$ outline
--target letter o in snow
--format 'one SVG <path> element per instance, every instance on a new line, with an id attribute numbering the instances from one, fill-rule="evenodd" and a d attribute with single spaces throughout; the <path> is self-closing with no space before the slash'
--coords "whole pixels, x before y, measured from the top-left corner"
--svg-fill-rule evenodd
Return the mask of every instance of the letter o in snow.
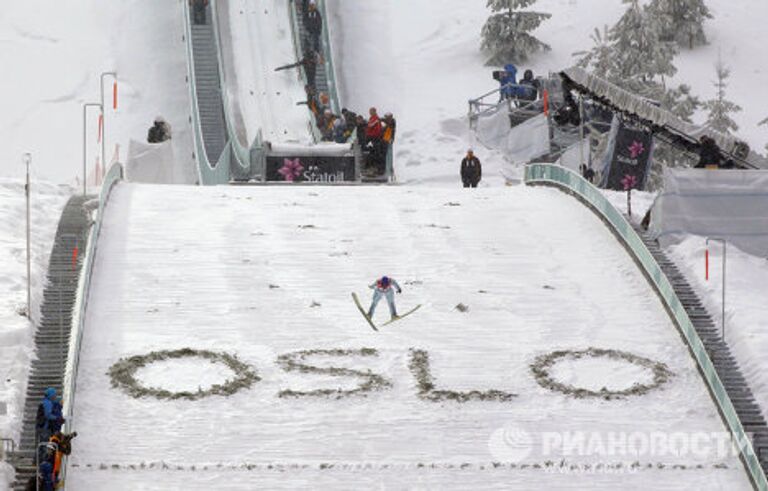
<path id="1" fill-rule="evenodd" d="M 156 351 L 143 355 L 139 355 L 121 359 L 108 370 L 112 387 L 122 389 L 134 398 L 151 397 L 163 400 L 197 400 L 215 395 L 230 396 L 243 389 L 248 389 L 255 383 L 261 380 L 253 369 L 233 355 L 205 350 L 198 350 L 186 348 L 177 350 Z M 155 363 L 172 360 L 194 359 L 207 360 L 211 365 L 221 364 L 233 373 L 235 377 L 225 379 L 222 384 L 215 383 L 204 389 L 200 387 L 196 390 L 184 390 L 176 392 L 161 388 L 153 387 L 146 387 L 136 376 L 138 371 Z"/>
<path id="2" fill-rule="evenodd" d="M 617 399 L 637 395 L 643 395 L 665 384 L 673 375 L 665 364 L 627 352 L 610 349 L 589 348 L 584 350 L 565 350 L 557 351 L 537 357 L 530 367 L 535 379 L 542 387 L 577 398 L 601 398 L 607 400 Z M 579 363 L 592 365 L 574 369 L 575 375 L 570 378 L 585 379 L 580 381 L 564 380 L 563 373 L 557 374 L 558 365 L 566 362 Z M 579 387 L 574 384 L 590 382 L 593 384 L 607 373 L 611 374 L 612 381 L 618 381 L 624 388 L 590 387 Z"/>

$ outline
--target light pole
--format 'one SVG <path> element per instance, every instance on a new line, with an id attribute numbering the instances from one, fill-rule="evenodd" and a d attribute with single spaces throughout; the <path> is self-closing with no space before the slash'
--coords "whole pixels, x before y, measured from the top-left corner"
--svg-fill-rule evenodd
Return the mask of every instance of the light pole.
<path id="1" fill-rule="evenodd" d="M 26 168 L 26 181 L 25 185 L 26 205 L 26 257 L 27 279 L 27 313 L 28 319 L 32 320 L 31 301 L 31 225 L 30 221 L 31 217 L 30 206 L 31 196 L 30 167 L 32 159 L 31 153 L 23 153 L 22 160 Z"/>
<path id="2" fill-rule="evenodd" d="M 106 135 L 106 115 L 104 109 L 106 106 L 105 99 L 104 82 L 106 77 L 112 77 L 115 79 L 113 85 L 113 110 L 117 110 L 117 72 L 105 72 L 100 75 L 100 98 L 102 110 L 101 129 L 102 133 L 101 150 L 101 164 L 106 169 L 106 141 L 105 143 Z"/>
<path id="3" fill-rule="evenodd" d="M 725 319 L 726 297 L 726 269 L 727 247 L 727 243 L 725 239 L 719 238 L 706 238 L 707 251 L 708 251 L 709 243 L 710 241 L 714 242 L 718 242 L 722 243 L 723 249 L 722 274 L 722 324 L 721 328 L 723 341 L 725 341 Z"/>
<path id="4" fill-rule="evenodd" d="M 87 109 L 90 107 L 100 107 L 103 115 L 103 108 L 102 104 L 98 103 L 84 103 L 83 106 L 83 196 L 87 195 L 87 164 L 86 160 L 87 158 Z"/>

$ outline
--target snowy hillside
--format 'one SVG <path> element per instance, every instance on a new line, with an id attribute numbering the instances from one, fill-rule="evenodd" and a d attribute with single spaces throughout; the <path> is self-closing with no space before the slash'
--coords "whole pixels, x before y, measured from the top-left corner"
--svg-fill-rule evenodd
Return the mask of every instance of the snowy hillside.
<path id="1" fill-rule="evenodd" d="M 446 0 L 438 3 L 428 0 L 401 0 L 356 2 L 354 8 L 342 0 L 329 0 L 344 103 L 359 112 L 374 104 L 398 116 L 397 168 L 401 181 L 457 181 L 458 163 L 471 141 L 467 132 L 467 100 L 497 87 L 480 51 L 480 31 L 489 14 L 484 1 Z M 768 81 L 768 68 L 764 61 L 765 34 L 762 21 L 768 16 L 768 3 L 761 0 L 707 0 L 715 18 L 705 24 L 710 45 L 690 51 L 683 50 L 675 61 L 679 71 L 673 82 L 690 84 L 702 100 L 713 97 L 714 64 L 719 50 L 732 70 L 728 97 L 745 109 L 734 118 L 742 126 L 738 134 L 760 153 L 768 140 L 768 128 L 755 126 L 768 115 L 768 102 L 762 94 Z M 625 9 L 619 0 L 538 0 L 534 9 L 554 14 L 535 32 L 538 37 L 552 46 L 552 51 L 537 56 L 521 68 L 532 68 L 537 75 L 574 65 L 572 53 L 592 47 L 589 36 L 595 28 L 614 24 Z M 487 164 L 488 176 L 498 173 L 500 158 L 481 149 L 479 156 Z M 697 120 L 702 123 L 706 115 L 699 114 Z"/>
<path id="2" fill-rule="evenodd" d="M 80 433 L 68 481 L 76 489 L 112 489 L 227 489 L 382 486 L 397 489 L 417 484 L 430 488 L 579 489 L 651 488 L 748 489 L 739 460 L 706 453 L 671 455 L 568 455 L 539 448 L 524 456 L 499 432 L 518 431 L 536 438 L 545 431 L 718 432 L 725 430 L 693 363 L 661 304 L 625 251 L 591 212 L 555 189 L 496 188 L 465 196 L 451 189 L 367 188 L 194 188 L 119 185 L 106 212 L 87 318 L 75 410 L 75 429 Z M 213 396 L 196 401 L 137 398 L 110 384 L 109 370 L 120 358 L 188 347 L 235 354 L 261 378 L 228 398 Z M 556 349 L 621 349 L 665 364 L 671 378 L 646 394 L 611 400 L 574 398 L 541 387 L 531 375 L 530 363 Z M 600 358 L 559 364 L 553 375 L 571 385 L 620 390 L 649 382 L 648 369 Z M 396 298 L 401 311 L 421 302 L 421 311 L 375 334 L 349 299 L 352 290 L 369 300 L 368 283 L 385 272 L 399 280 L 405 292 Z M 304 364 L 372 371 L 384 378 L 369 395 L 280 397 L 280 391 L 353 390 L 358 382 L 346 377 L 287 371 L 284 357 L 301 350 L 356 350 L 370 348 L 366 357 L 305 353 Z M 205 389 L 231 376 L 221 364 L 198 380 L 203 365 L 193 359 L 151 362 L 134 375 L 141 386 L 172 391 Z M 436 389 L 459 391 L 501 391 L 485 400 L 454 401 L 420 398 L 419 366 L 412 350 L 426 354 Z M 576 475 L 546 468 L 563 459 L 578 466 L 617 461 L 664 467 L 608 475 Z M 387 318 L 385 304 L 376 312 L 379 323 Z"/>
<path id="3" fill-rule="evenodd" d="M 120 158 L 125 159 L 130 139 L 145 141 L 148 129 L 156 116 L 161 115 L 172 125 L 175 156 L 189 171 L 186 182 L 194 182 L 189 102 L 186 87 L 186 58 L 180 0 L 133 0 L 129 2 L 106 2 L 99 0 L 85 0 L 77 2 L 53 2 L 46 0 L 26 0 L 22 2 L 5 2 L 0 22 L 0 65 L 6 68 L 0 93 L 0 176 L 9 176 L 24 152 L 33 152 L 40 175 L 52 181 L 71 183 L 82 174 L 82 102 L 99 102 L 99 73 L 116 70 L 119 76 L 119 109 L 116 115 L 110 108 L 107 113 L 107 160 L 111 159 L 115 144 L 120 144 Z M 92 167 L 98 154 L 96 109 L 92 111 L 88 128 L 88 166 Z M 106 89 L 111 97 L 111 79 L 106 79 Z"/>
<path id="4" fill-rule="evenodd" d="M 33 353 L 33 330 L 27 318 L 22 315 L 26 307 L 26 280 L 25 205 L 24 183 L 16 179 L 0 179 L 0 405 L 7 405 L 7 414 L 0 413 L 0 436 L 18 441 L 22 410 L 24 405 L 29 363 Z M 32 268 L 33 286 L 33 317 L 39 318 L 37 310 L 41 301 L 48 261 L 60 213 L 70 194 L 69 188 L 42 182 L 33 182 L 32 207 L 31 215 L 33 224 L 31 234 L 33 264 Z M 0 464 L 0 490 L 4 488 L 13 471 Z"/>

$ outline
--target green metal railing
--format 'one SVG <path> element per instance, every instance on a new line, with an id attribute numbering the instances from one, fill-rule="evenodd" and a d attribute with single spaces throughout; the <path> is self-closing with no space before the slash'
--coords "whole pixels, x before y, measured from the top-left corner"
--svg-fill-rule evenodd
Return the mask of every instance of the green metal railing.
<path id="1" fill-rule="evenodd" d="M 192 26 L 188 1 L 182 1 L 182 10 L 184 22 L 187 55 L 188 83 L 192 114 L 193 135 L 196 159 L 198 164 L 198 177 L 200 185 L 208 185 L 227 184 L 230 180 L 230 165 L 231 141 L 226 145 L 218 162 L 213 165 L 209 160 L 205 150 L 198 105 L 192 38 Z"/>
<path id="2" fill-rule="evenodd" d="M 541 164 L 532 164 L 525 168 L 525 184 L 530 185 L 547 185 L 557 187 L 576 195 L 586 202 L 613 230 L 616 235 L 620 237 L 635 260 L 643 270 L 681 332 L 705 380 L 723 419 L 739 449 L 742 461 L 756 489 L 768 491 L 768 481 L 752 445 L 740 421 L 733 405 L 706 349 L 668 279 L 639 236 L 621 213 L 608 200 L 601 191 L 577 174 L 560 166 Z"/>
<path id="3" fill-rule="evenodd" d="M 222 54 L 222 45 L 219 25 L 218 0 L 211 0 L 210 4 L 212 22 L 215 34 L 216 50 L 218 57 L 221 92 L 228 140 L 232 154 L 230 162 L 230 172 L 232 177 L 251 175 L 251 151 L 258 151 L 263 148 L 260 130 L 250 147 L 240 141 L 234 122 L 230 100 L 224 63 L 225 58 Z"/>
<path id="4" fill-rule="evenodd" d="M 124 178 L 124 169 L 120 163 L 114 163 L 104 177 L 98 200 L 99 204 L 95 219 L 89 232 L 88 243 L 85 253 L 79 279 L 75 306 L 74 306 L 67 364 L 65 370 L 63 384 L 63 414 L 66 420 L 63 431 L 67 433 L 74 431 L 74 404 L 76 391 L 80 352 L 85 325 L 86 313 L 95 258 L 97 250 L 97 244 L 103 222 L 103 218 L 111 192 L 115 185 Z M 66 457 L 62 464 L 62 481 L 66 483 L 66 470 L 67 465 Z"/>

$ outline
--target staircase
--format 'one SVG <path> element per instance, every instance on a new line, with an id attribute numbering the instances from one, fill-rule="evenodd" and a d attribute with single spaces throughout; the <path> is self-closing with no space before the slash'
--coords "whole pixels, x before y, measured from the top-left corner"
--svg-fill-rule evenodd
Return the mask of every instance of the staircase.
<path id="1" fill-rule="evenodd" d="M 76 196 L 69 199 L 59 222 L 48 268 L 47 280 L 41 310 L 41 316 L 35 337 L 36 359 L 32 363 L 27 389 L 21 438 L 18 451 L 14 455 L 16 470 L 16 479 L 13 490 L 23 490 L 29 478 L 35 475 L 35 431 L 37 408 L 47 387 L 54 387 L 60 396 L 63 389 L 63 379 L 69 351 L 70 334 L 83 254 L 87 248 L 87 244 L 90 222 L 82 205 L 92 197 Z M 74 252 L 76 247 L 79 253 L 75 259 Z"/>
<path id="2" fill-rule="evenodd" d="M 299 37 L 301 41 L 300 48 L 303 56 L 309 50 L 310 42 L 310 36 L 306 28 L 304 6 L 308 3 L 303 0 L 294 0 L 296 11 L 297 23 L 299 27 Z M 330 96 L 328 79 L 325 62 L 317 65 L 315 80 L 315 88 L 318 95 L 324 92 Z M 327 19 L 323 18 L 323 29 L 327 29 Z M 323 52 L 324 60 L 328 53 Z"/>
<path id="3" fill-rule="evenodd" d="M 707 350 L 711 359 L 741 422 L 746 432 L 752 436 L 754 449 L 764 471 L 768 472 L 768 425 L 739 367 L 728 346 L 722 338 L 721 331 L 677 266 L 669 259 L 649 233 L 634 223 L 633 227 L 655 259 L 670 282 Z"/>
<path id="4" fill-rule="evenodd" d="M 195 75 L 195 84 L 202 135 L 208 162 L 215 167 L 227 143 L 226 127 L 220 82 L 219 63 L 211 10 L 209 5 L 206 16 L 207 24 L 195 24 L 193 19 L 191 23 L 193 56 Z"/>

